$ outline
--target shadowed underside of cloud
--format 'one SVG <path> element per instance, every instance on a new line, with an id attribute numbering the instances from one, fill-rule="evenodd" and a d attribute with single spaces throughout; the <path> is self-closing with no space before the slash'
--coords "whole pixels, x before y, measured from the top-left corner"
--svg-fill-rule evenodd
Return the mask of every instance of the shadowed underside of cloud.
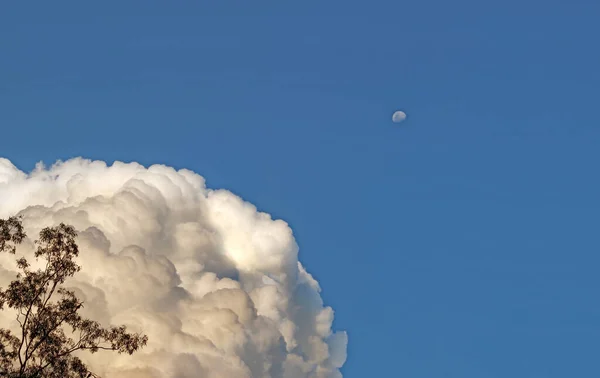
<path id="1" fill-rule="evenodd" d="M 347 337 L 345 332 L 332 332 L 333 310 L 323 305 L 319 285 L 298 261 L 298 248 L 291 230 L 285 222 L 272 218 L 228 191 L 206 189 L 204 178 L 192 172 L 158 165 L 147 168 L 135 163 L 115 163 L 109 167 L 104 162 L 75 159 L 58 163 L 48 169 L 40 165 L 31 173 L 20 172 L 9 160 L 0 158 L 0 218 L 21 214 L 30 238 L 20 248 L 20 253 L 30 257 L 33 252 L 32 240 L 41 228 L 62 222 L 71 224 L 79 230 L 81 272 L 67 283 L 85 302 L 84 315 L 105 324 L 126 324 L 134 331 L 142 331 L 149 336 L 148 346 L 132 356 L 100 352 L 94 355 L 80 355 L 95 372 L 106 378 L 219 377 L 341 378 L 339 370 L 346 358 Z M 0 286 L 5 287 L 17 274 L 13 255 L 0 254 Z M 15 327 L 14 318 L 0 311 L 0 327 Z"/>

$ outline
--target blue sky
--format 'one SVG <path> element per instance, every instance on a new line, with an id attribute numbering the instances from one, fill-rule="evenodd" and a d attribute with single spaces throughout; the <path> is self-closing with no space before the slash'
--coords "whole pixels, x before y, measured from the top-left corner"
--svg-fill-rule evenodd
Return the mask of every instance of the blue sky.
<path id="1" fill-rule="evenodd" d="M 436 377 L 519 378 L 598 377 L 600 343 L 599 260 L 600 127 L 598 123 L 600 4 L 590 1 L 496 1 L 430 1 L 262 2 L 38 2 L 4 2 L 0 7 L 0 154 L 27 171 L 39 160 L 48 162 L 71 157 L 161 163 L 191 169 L 205 176 L 210 187 L 225 187 L 291 224 L 300 245 L 300 260 L 321 283 L 326 303 L 336 310 L 335 328 L 348 330 L 350 343 L 344 377 Z M 390 122 L 395 109 L 405 109 L 409 118 L 399 126 Z"/>

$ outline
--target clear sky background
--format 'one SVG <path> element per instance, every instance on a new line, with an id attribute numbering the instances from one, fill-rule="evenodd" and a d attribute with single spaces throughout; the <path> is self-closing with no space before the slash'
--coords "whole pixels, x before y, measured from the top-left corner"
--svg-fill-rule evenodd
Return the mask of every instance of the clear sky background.
<path id="1" fill-rule="evenodd" d="M 99 159 L 161 163 L 194 170 L 206 177 L 209 187 L 230 189 L 263 210 L 291 223 L 300 246 L 300 259 L 322 284 L 324 300 L 336 310 L 335 328 L 349 332 L 349 356 L 343 371 L 346 378 L 381 377 L 532 378 L 599 377 L 600 327 L 599 289 L 600 130 L 598 111 L 600 96 L 600 4 L 596 1 L 429 1 L 227 1 L 145 2 L 5 1 L 0 5 L 0 154 L 27 171 L 40 159 L 48 163 L 77 156 Z M 390 115 L 399 108 L 408 112 L 407 121 L 393 125 Z"/>

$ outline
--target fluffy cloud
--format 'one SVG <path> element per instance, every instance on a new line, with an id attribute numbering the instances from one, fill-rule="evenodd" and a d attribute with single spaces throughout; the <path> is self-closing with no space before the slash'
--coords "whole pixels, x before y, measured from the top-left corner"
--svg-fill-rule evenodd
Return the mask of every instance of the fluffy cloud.
<path id="1" fill-rule="evenodd" d="M 106 324 L 127 324 L 132 330 L 145 332 L 150 338 L 147 347 L 132 356 L 101 352 L 82 356 L 95 371 L 106 378 L 219 377 L 341 378 L 339 368 L 345 363 L 347 338 L 344 332 L 332 332 L 333 310 L 323 305 L 319 285 L 298 260 L 298 248 L 291 230 L 285 222 L 272 218 L 228 191 L 207 189 L 203 178 L 193 172 L 157 165 L 146 168 L 136 163 L 107 166 L 104 162 L 76 159 L 58 163 L 48 169 L 39 164 L 29 175 L 20 171 L 10 161 L 0 158 L 0 218 L 20 214 L 31 238 L 44 227 L 62 222 L 75 226 L 79 231 L 81 271 L 68 283 L 85 302 L 84 315 Z M 0 259 L 0 285 L 5 286 L 16 272 L 12 256 L 1 254 Z M 33 246 L 30 239 L 19 248 L 26 255 L 32 252 Z M 0 327 L 10 327 L 12 319 L 0 313 Z"/>

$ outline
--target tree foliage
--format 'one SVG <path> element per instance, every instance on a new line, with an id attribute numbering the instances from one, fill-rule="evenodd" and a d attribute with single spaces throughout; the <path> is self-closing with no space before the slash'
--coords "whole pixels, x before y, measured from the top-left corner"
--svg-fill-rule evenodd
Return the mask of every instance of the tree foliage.
<path id="1" fill-rule="evenodd" d="M 77 313 L 83 306 L 83 302 L 76 297 L 74 292 L 63 287 L 64 282 L 80 270 L 75 260 L 79 253 L 78 247 L 75 241 L 76 233 L 73 227 L 61 223 L 59 226 L 43 228 L 36 243 L 35 258 L 46 262 L 43 269 L 32 270 L 28 261 L 23 257 L 16 260 L 20 272 L 5 290 L 0 288 L 0 310 L 7 308 L 15 310 L 19 330 L 14 333 L 6 329 L 0 329 L 0 377 L 15 378 L 83 378 L 96 377 L 76 355 L 76 351 L 87 351 L 95 354 L 99 349 L 131 354 L 147 344 L 147 336 L 128 332 L 125 326 L 104 328 L 97 322 L 83 318 Z M 5 220 L 0 219 L 0 252 L 16 254 L 16 245 L 20 244 L 26 237 L 20 218 L 12 217 Z"/>

